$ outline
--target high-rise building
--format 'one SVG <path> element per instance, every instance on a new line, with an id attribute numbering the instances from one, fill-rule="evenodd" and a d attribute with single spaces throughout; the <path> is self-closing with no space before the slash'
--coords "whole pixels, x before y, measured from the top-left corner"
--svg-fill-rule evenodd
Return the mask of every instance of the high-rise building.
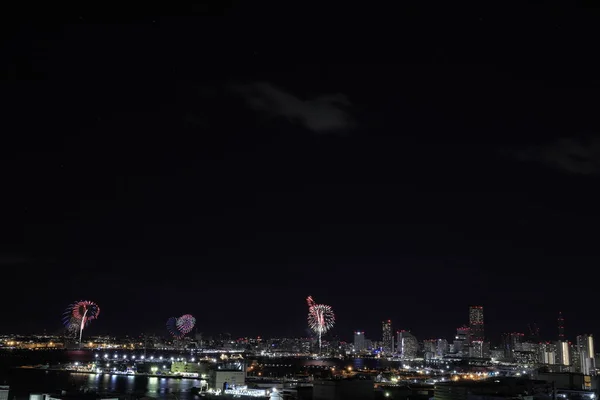
<path id="1" fill-rule="evenodd" d="M 512 361 L 514 357 L 514 351 L 518 350 L 522 350 L 521 344 L 524 337 L 524 333 L 511 332 L 513 333 L 506 333 L 502 335 L 504 355 L 504 360 Z"/>
<path id="2" fill-rule="evenodd" d="M 577 349 L 579 356 L 580 372 L 586 375 L 592 375 L 595 371 L 595 354 L 593 336 L 590 334 L 586 334 L 577 336 Z"/>
<path id="3" fill-rule="evenodd" d="M 392 354 L 394 347 L 394 338 L 392 334 L 392 325 L 391 320 L 387 320 L 382 322 L 382 351 L 387 354 Z"/>
<path id="4" fill-rule="evenodd" d="M 483 358 L 484 342 L 482 341 L 473 341 L 470 346 L 469 349 L 469 357 L 474 358 Z"/>
<path id="5" fill-rule="evenodd" d="M 428 340 L 423 340 L 423 350 L 426 359 L 429 352 L 431 358 L 443 358 L 448 352 L 448 341 L 445 339 L 432 339 Z"/>
<path id="6" fill-rule="evenodd" d="M 484 342 L 484 322 L 483 307 L 479 306 L 471 306 L 469 310 L 469 322 L 471 334 L 471 340 Z"/>
<path id="7" fill-rule="evenodd" d="M 436 345 L 436 358 L 443 358 L 448 352 L 448 341 L 445 339 L 438 339 Z"/>
<path id="8" fill-rule="evenodd" d="M 366 350 L 366 341 L 365 337 L 364 332 L 360 331 L 356 331 L 354 334 L 354 348 L 356 352 L 360 352 Z"/>
<path id="9" fill-rule="evenodd" d="M 557 358 L 558 364 L 564 365 L 566 366 L 571 365 L 570 348 L 568 341 L 564 340 L 562 341 L 558 341 L 556 344 L 557 354 Z"/>
<path id="10" fill-rule="evenodd" d="M 470 333 L 470 328 L 464 326 L 459 328 L 458 328 L 455 336 L 455 340 L 453 342 L 453 353 L 460 355 L 468 355 L 468 346 L 469 348 L 471 334 Z"/>
<path id="11" fill-rule="evenodd" d="M 556 343 L 541 343 L 539 346 L 539 354 L 538 358 L 540 363 L 544 364 L 548 364 L 552 365 L 557 363 L 556 348 Z"/>
<path id="12" fill-rule="evenodd" d="M 435 356 L 437 341 L 434 339 L 423 340 L 423 349 L 424 353 L 431 353 L 431 357 Z"/>
<path id="13" fill-rule="evenodd" d="M 397 351 L 402 359 L 412 359 L 416 357 L 418 352 L 418 342 L 416 337 L 409 332 L 404 330 L 397 333 Z"/>

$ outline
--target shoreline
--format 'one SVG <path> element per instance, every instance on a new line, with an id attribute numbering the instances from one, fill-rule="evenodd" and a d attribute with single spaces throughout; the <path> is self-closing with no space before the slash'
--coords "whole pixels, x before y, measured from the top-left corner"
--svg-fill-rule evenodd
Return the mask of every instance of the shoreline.
<path id="1" fill-rule="evenodd" d="M 108 372 L 104 372 L 82 371 L 69 369 L 49 368 L 41 368 L 25 366 L 19 366 L 14 369 L 32 370 L 41 371 L 65 372 L 72 373 L 78 373 L 92 375 L 109 375 L 129 377 L 152 377 L 170 379 L 182 379 L 199 380 L 203 379 L 199 377 L 190 377 L 175 375 L 162 375 L 143 373 L 128 374 L 120 373 Z"/>

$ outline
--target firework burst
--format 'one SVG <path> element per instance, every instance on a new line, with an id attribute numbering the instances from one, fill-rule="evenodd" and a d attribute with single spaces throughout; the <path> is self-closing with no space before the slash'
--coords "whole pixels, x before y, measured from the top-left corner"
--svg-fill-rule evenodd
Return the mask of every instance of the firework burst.
<path id="1" fill-rule="evenodd" d="M 184 335 L 190 332 L 193 328 L 195 326 L 196 320 L 193 316 L 189 314 L 186 314 L 177 319 L 177 324 L 176 324 L 179 331 L 183 333 Z"/>
<path id="2" fill-rule="evenodd" d="M 68 307 L 63 314 L 63 322 L 68 332 L 76 333 L 79 330 L 79 342 L 81 343 L 83 329 L 93 320 L 98 318 L 100 311 L 99 307 L 95 302 L 81 300 L 72 304 Z"/>
<path id="3" fill-rule="evenodd" d="M 317 334 L 319 346 L 319 353 L 321 350 L 321 336 L 334 327 L 335 320 L 335 316 L 332 309 L 329 305 L 320 304 L 316 304 L 310 295 L 307 299 L 307 303 L 309 308 L 308 317 L 308 325 L 311 330 Z"/>
<path id="4" fill-rule="evenodd" d="M 172 317 L 167 320 L 167 321 L 166 325 L 167 329 L 172 336 L 176 338 L 182 337 L 183 336 L 177 327 L 177 318 L 173 317 Z"/>
<path id="5" fill-rule="evenodd" d="M 167 320 L 167 329 L 172 336 L 176 338 L 181 338 L 191 331 L 195 325 L 196 320 L 191 314 L 186 314 L 178 318 L 172 317 Z"/>

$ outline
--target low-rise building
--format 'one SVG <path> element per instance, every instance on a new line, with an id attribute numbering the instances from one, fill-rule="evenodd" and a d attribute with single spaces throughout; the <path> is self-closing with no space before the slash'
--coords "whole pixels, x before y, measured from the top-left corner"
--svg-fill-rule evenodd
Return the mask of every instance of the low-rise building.
<path id="1" fill-rule="evenodd" d="M 175 361 L 171 362 L 171 372 L 175 374 L 197 374 L 199 375 L 207 372 L 207 369 L 199 362 Z"/>
<path id="2" fill-rule="evenodd" d="M 223 391 L 230 388 L 245 385 L 246 370 L 245 365 L 243 360 L 233 360 L 219 363 L 210 371 L 208 385 L 209 389 L 219 390 Z"/>

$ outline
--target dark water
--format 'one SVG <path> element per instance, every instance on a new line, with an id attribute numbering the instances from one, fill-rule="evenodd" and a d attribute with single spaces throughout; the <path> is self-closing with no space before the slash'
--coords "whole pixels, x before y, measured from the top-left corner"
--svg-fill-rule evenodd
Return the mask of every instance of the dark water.
<path id="1" fill-rule="evenodd" d="M 10 399 L 27 399 L 30 392 L 55 392 L 59 390 L 71 390 L 81 388 L 86 388 L 97 391 L 111 391 L 124 394 L 146 395 L 161 399 L 173 399 L 173 393 L 181 400 L 196 399 L 189 391 L 195 386 L 200 386 L 200 381 L 195 379 L 176 379 L 136 376 L 76 373 L 33 369 L 19 369 L 14 367 L 25 365 L 36 365 L 45 364 L 53 366 L 75 361 L 86 362 L 93 360 L 96 352 L 86 351 L 16 351 L 12 352 L 0 352 L 0 384 L 7 384 L 11 386 Z M 254 361 L 263 365 L 264 378 L 296 374 L 308 374 L 318 376 L 321 371 L 327 371 L 332 367 L 344 369 L 350 367 L 355 370 L 368 369 L 382 369 L 397 368 L 400 363 L 377 359 L 351 359 L 347 360 L 329 359 L 321 360 L 294 358 L 261 358 Z M 162 353 L 166 357 L 171 357 L 166 353 Z M 126 353 L 130 356 L 136 353 Z"/>
<path id="2" fill-rule="evenodd" d="M 186 400 L 199 398 L 190 393 L 191 388 L 200 385 L 200 381 L 193 379 L 172 379 L 152 377 L 77 373 L 57 371 L 48 371 L 33 369 L 14 369 L 8 372 L 7 382 L 10 386 L 10 399 L 28 399 L 31 392 L 40 393 L 54 392 L 58 390 L 71 390 L 81 388 L 86 388 L 98 391 L 116 392 L 122 394 L 136 394 L 140 396 L 145 395 L 161 399 L 173 399 L 173 393 L 181 400 Z"/>
<path id="3" fill-rule="evenodd" d="M 0 384 L 8 384 L 10 388 L 10 400 L 29 399 L 29 393 L 51 393 L 60 390 L 76 390 L 80 388 L 86 388 L 97 391 L 110 391 L 122 394 L 146 395 L 160 399 L 173 399 L 173 393 L 181 400 L 187 400 L 199 398 L 190 393 L 190 388 L 200 386 L 200 381 L 193 379 L 173 379 L 138 376 L 124 376 L 120 375 L 73 373 L 64 371 L 50 371 L 35 369 L 22 369 L 14 367 L 26 365 L 36 365 L 45 364 L 53 366 L 76 361 L 83 362 L 91 361 L 94 357 L 95 352 L 85 351 L 12 351 L 8 352 L 0 352 Z"/>

